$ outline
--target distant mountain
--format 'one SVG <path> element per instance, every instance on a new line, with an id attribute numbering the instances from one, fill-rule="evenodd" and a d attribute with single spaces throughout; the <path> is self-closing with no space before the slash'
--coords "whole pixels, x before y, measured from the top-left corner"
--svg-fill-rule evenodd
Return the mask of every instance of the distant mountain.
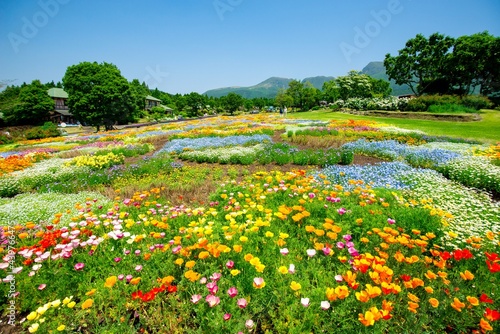
<path id="1" fill-rule="evenodd" d="M 289 82 L 293 80 L 291 79 L 275 77 L 272 77 L 256 85 L 248 87 L 228 87 L 209 90 L 204 93 L 206 95 L 210 97 L 219 97 L 224 96 L 231 92 L 237 93 L 243 97 L 249 99 L 260 97 L 274 98 L 277 94 L 280 89 L 284 89 L 288 88 Z"/>
<path id="2" fill-rule="evenodd" d="M 386 73 L 385 67 L 382 61 L 373 61 L 368 64 L 362 69 L 361 73 L 366 74 L 376 79 L 383 79 L 389 81 L 392 89 L 392 95 L 398 96 L 401 95 L 413 94 L 409 86 L 405 85 L 398 85 L 392 80 L 388 80 L 388 77 Z"/>
<path id="3" fill-rule="evenodd" d="M 247 87 L 227 87 L 209 90 L 204 93 L 206 95 L 212 97 L 221 97 L 226 95 L 231 92 L 237 93 L 243 97 L 249 99 L 260 97 L 274 98 L 280 89 L 287 89 L 289 82 L 294 79 L 276 77 L 272 77 L 256 85 Z M 376 61 L 374 62 L 370 62 L 361 72 L 378 79 L 388 80 L 383 62 Z M 324 83 L 336 79 L 332 76 L 316 76 L 306 78 L 301 81 L 302 83 L 309 82 L 316 88 L 321 89 Z M 412 93 L 408 86 L 404 85 L 403 86 L 397 85 L 391 80 L 391 86 L 393 90 L 392 95 L 399 95 L 410 94 Z"/>

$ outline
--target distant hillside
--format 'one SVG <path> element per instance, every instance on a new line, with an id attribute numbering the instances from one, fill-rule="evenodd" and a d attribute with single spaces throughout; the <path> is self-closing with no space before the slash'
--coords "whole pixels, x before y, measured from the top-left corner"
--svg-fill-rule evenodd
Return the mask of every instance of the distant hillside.
<path id="1" fill-rule="evenodd" d="M 361 72 L 370 76 L 377 79 L 381 79 L 388 80 L 388 77 L 386 73 L 385 67 L 382 61 L 375 61 L 371 62 L 363 68 Z M 399 95 L 413 94 L 410 88 L 406 85 L 397 85 L 394 80 L 390 80 L 390 85 L 392 89 L 392 95 L 398 96 Z"/>
<path id="2" fill-rule="evenodd" d="M 227 87 L 209 90 L 204 93 L 206 95 L 212 97 L 221 97 L 226 95 L 231 92 L 237 93 L 243 97 L 249 99 L 260 97 L 274 98 L 280 89 L 287 89 L 289 82 L 294 79 L 276 77 L 272 77 L 256 85 L 247 87 Z M 370 62 L 361 72 L 378 79 L 388 80 L 383 62 L 378 61 L 374 62 Z M 317 76 L 305 78 L 300 82 L 310 82 L 315 87 L 321 90 L 324 83 L 336 79 L 332 76 Z M 393 90 L 392 94 L 397 95 L 412 94 L 411 90 L 406 85 L 400 86 L 391 81 L 391 86 Z"/>
<path id="3" fill-rule="evenodd" d="M 274 98 L 277 94 L 280 89 L 284 89 L 288 88 L 288 84 L 293 79 L 282 78 L 276 77 L 272 77 L 256 85 L 248 87 L 228 87 L 209 90 L 204 93 L 206 95 L 212 97 L 219 97 L 224 96 L 231 92 L 237 93 L 243 97 L 249 99 L 260 97 Z"/>

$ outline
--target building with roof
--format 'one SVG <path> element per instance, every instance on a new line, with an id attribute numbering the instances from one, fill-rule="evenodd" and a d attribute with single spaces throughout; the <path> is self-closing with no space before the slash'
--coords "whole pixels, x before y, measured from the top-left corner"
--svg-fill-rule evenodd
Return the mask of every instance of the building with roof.
<path id="1" fill-rule="evenodd" d="M 48 94 L 54 101 L 54 109 L 50 115 L 51 121 L 57 123 L 63 123 L 72 124 L 76 123 L 76 121 L 69 109 L 67 105 L 68 94 L 61 88 L 51 88 L 48 90 Z"/>

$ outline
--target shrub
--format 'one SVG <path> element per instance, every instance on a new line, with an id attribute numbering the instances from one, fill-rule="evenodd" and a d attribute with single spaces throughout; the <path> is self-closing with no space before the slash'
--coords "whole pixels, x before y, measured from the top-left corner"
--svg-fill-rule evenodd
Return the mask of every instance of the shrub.
<path id="1" fill-rule="evenodd" d="M 438 113 L 473 113 L 477 112 L 477 110 L 463 105 L 456 104 L 452 104 L 446 103 L 448 104 L 441 104 L 431 105 L 427 108 L 429 112 Z"/>
<path id="2" fill-rule="evenodd" d="M 25 135 L 27 139 L 40 139 L 53 137 L 57 137 L 61 136 L 61 134 L 59 130 L 55 124 L 51 122 L 46 122 L 44 125 L 39 127 L 35 127 L 31 129 L 26 131 Z"/>
<path id="3" fill-rule="evenodd" d="M 474 95 L 469 95 L 462 97 L 461 103 L 465 106 L 477 110 L 490 108 L 494 105 L 493 104 L 488 98 L 484 96 Z"/>
<path id="4" fill-rule="evenodd" d="M 345 149 L 341 151 L 340 156 L 340 164 L 343 165 L 349 165 L 353 163 L 354 157 L 354 152 L 351 150 L 347 150 Z"/>

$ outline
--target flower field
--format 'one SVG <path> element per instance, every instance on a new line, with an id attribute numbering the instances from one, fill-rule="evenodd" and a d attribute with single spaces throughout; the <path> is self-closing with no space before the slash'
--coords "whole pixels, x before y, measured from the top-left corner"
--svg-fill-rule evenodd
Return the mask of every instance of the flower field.
<path id="1" fill-rule="evenodd" d="M 365 121 L 340 121 L 318 122 L 280 118 L 271 115 L 211 118 L 87 135 L 28 141 L 0 146 L 0 254 L 1 328 L 20 333 L 345 333 L 495 333 L 500 327 L 500 168 L 497 164 L 499 147 L 455 138 L 451 140 Z M 381 162 L 374 164 L 352 164 L 365 155 Z"/>

